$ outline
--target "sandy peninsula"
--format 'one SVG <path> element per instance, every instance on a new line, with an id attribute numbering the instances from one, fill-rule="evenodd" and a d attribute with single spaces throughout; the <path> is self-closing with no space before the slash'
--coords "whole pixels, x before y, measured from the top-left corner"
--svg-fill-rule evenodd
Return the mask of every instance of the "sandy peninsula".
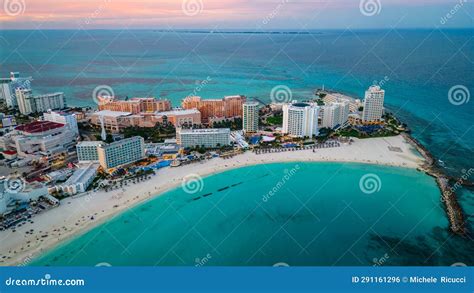
<path id="1" fill-rule="evenodd" d="M 342 147 L 312 150 L 263 154 L 257 155 L 251 152 L 247 152 L 229 159 L 216 158 L 203 162 L 175 168 L 167 168 L 161 169 L 149 180 L 142 183 L 129 185 L 124 188 L 108 192 L 98 192 L 86 194 L 63 200 L 60 206 L 36 216 L 32 219 L 35 223 L 27 223 L 13 231 L 9 230 L 0 232 L 0 266 L 17 265 L 27 265 L 34 258 L 64 241 L 85 232 L 116 215 L 181 184 L 184 177 L 193 174 L 203 177 L 235 168 L 259 164 L 282 162 L 353 162 L 411 168 L 418 168 L 423 163 L 423 159 L 402 136 L 386 138 L 374 138 L 362 140 L 357 139 L 351 144 L 341 144 Z"/>

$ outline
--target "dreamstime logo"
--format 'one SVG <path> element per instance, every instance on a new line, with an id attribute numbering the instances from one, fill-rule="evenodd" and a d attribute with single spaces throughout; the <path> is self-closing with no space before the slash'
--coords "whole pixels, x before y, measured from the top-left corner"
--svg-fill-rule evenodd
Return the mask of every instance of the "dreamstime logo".
<path id="1" fill-rule="evenodd" d="M 380 191 L 382 186 L 382 183 L 380 177 L 375 174 L 367 174 L 363 176 L 362 176 L 359 182 L 359 186 L 362 192 L 366 194 L 372 194 Z"/>
<path id="2" fill-rule="evenodd" d="M 182 5 L 182 10 L 185 15 L 190 16 L 195 16 L 199 14 L 203 11 L 204 5 L 202 0 L 183 0 Z"/>
<path id="3" fill-rule="evenodd" d="M 450 103 L 456 106 L 457 106 L 468 103 L 470 99 L 470 92 L 468 88 L 462 85 L 458 85 L 451 87 L 451 88 L 448 93 L 448 98 Z"/>
<path id="4" fill-rule="evenodd" d="M 3 7 L 6 14 L 13 17 L 18 15 L 25 14 L 24 13 L 26 9 L 26 5 L 25 0 L 5 0 Z"/>
<path id="5" fill-rule="evenodd" d="M 185 192 L 189 194 L 194 194 L 202 191 L 204 187 L 204 183 L 200 175 L 194 174 L 189 174 L 183 178 L 182 187 Z"/>
<path id="6" fill-rule="evenodd" d="M 4 188 L 6 192 L 11 193 L 19 193 L 23 191 L 25 187 L 25 182 L 22 178 L 18 177 L 8 177 L 4 182 Z"/>
<path id="7" fill-rule="evenodd" d="M 105 262 L 102 262 L 97 264 L 96 263 L 95 267 L 111 267 L 113 266 L 109 263 Z"/>
<path id="8" fill-rule="evenodd" d="M 464 263 L 459 262 L 452 264 L 451 267 L 466 267 L 468 266 Z"/>
<path id="9" fill-rule="evenodd" d="M 115 96 L 115 94 L 113 90 L 110 86 L 104 85 L 98 85 L 93 91 L 92 97 L 95 103 L 98 104 L 105 101 L 109 100 Z"/>
<path id="10" fill-rule="evenodd" d="M 272 266 L 275 267 L 290 267 L 290 265 L 284 262 L 278 262 L 280 263 L 276 263 Z"/>
<path id="11" fill-rule="evenodd" d="M 271 97 L 272 102 L 277 103 L 287 103 L 292 101 L 292 97 L 293 95 L 291 90 L 288 86 L 282 85 L 278 85 L 271 90 L 270 99 Z"/>
<path id="12" fill-rule="evenodd" d="M 373 16 L 379 14 L 380 14 L 382 7 L 380 0 L 361 0 L 359 5 L 360 11 L 364 16 Z"/>

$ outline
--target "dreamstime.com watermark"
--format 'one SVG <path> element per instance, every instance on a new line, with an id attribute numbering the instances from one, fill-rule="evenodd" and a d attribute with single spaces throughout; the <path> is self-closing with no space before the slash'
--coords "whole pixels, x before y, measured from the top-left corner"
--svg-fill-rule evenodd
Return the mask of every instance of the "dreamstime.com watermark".
<path id="1" fill-rule="evenodd" d="M 263 202 L 267 202 L 284 187 L 285 184 L 300 170 L 300 166 L 299 165 L 295 165 L 291 170 L 286 169 L 284 170 L 284 174 L 274 187 L 266 194 L 262 196 L 262 200 Z"/>
<path id="2" fill-rule="evenodd" d="M 458 4 L 457 2 L 446 15 L 442 16 L 440 20 L 440 24 L 444 25 L 458 13 L 463 7 L 466 2 L 467 4 L 467 0 L 458 0 Z"/>
<path id="3" fill-rule="evenodd" d="M 207 76 L 205 80 L 199 81 L 196 82 L 197 86 L 194 88 L 193 92 L 189 94 L 186 98 L 188 98 L 196 96 L 204 89 L 204 87 L 208 85 L 212 80 L 213 79 L 209 76 Z"/>
<path id="4" fill-rule="evenodd" d="M 112 2 L 112 0 L 102 0 L 100 5 L 89 15 L 83 20 L 83 24 L 87 25 L 91 24 L 92 21 L 96 19 L 102 14 L 107 7 L 108 4 Z"/>
<path id="5" fill-rule="evenodd" d="M 448 195 L 452 195 L 454 193 L 463 186 L 463 184 L 469 180 L 472 176 L 474 173 L 474 169 L 472 168 L 468 169 L 470 170 L 462 170 L 463 175 L 449 188 Z"/>
<path id="6" fill-rule="evenodd" d="M 290 1 L 288 0 L 281 0 L 280 3 L 277 4 L 276 8 L 271 11 L 262 21 L 262 25 L 266 25 L 279 14 L 281 10 L 284 6 L 286 4 Z"/>
<path id="7" fill-rule="evenodd" d="M 67 287 L 80 286 L 85 286 L 85 279 L 53 279 L 50 274 L 46 274 L 44 277 L 37 279 L 14 279 L 10 277 L 4 281 L 7 287 L 39 287 L 37 286 L 46 287 L 52 287 L 63 286 Z"/>
<path id="8" fill-rule="evenodd" d="M 389 260 L 390 256 L 386 253 L 380 258 L 374 258 L 373 261 L 373 266 L 376 267 L 382 266 Z"/>
<path id="9" fill-rule="evenodd" d="M 208 253 L 205 257 L 201 258 L 196 258 L 195 261 L 195 267 L 202 267 L 209 263 L 212 258 L 212 255 Z"/>
<path id="10" fill-rule="evenodd" d="M 386 76 L 381 80 L 374 80 L 373 83 L 374 86 L 380 86 L 382 89 L 390 80 L 391 79 L 387 76 Z"/>

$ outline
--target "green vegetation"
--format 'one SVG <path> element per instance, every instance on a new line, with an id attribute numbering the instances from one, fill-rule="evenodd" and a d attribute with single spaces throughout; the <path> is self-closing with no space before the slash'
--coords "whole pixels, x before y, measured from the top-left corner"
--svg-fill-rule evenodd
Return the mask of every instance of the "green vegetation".
<path id="1" fill-rule="evenodd" d="M 162 142 L 166 139 L 175 137 L 176 128 L 170 123 L 163 124 L 157 123 L 154 127 L 150 128 L 132 127 L 125 128 L 122 132 L 125 138 L 136 136 L 142 136 L 145 140 L 153 142 Z"/>
<path id="2" fill-rule="evenodd" d="M 283 115 L 276 115 L 272 117 L 269 117 L 266 119 L 267 125 L 277 126 L 281 126 L 283 123 Z"/>
<path id="3" fill-rule="evenodd" d="M 232 120 L 230 120 L 226 119 L 226 120 L 218 122 L 214 122 L 213 124 L 213 128 L 230 128 L 232 131 L 237 130 L 242 130 L 242 119 L 240 118 L 236 118 Z"/>

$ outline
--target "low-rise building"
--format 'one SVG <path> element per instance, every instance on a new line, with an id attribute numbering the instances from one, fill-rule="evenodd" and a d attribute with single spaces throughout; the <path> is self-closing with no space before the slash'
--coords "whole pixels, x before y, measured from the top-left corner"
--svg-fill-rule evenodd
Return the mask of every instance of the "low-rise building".
<path id="1" fill-rule="evenodd" d="M 75 170 L 72 176 L 65 182 L 57 187 L 58 192 L 60 190 L 69 195 L 73 195 L 85 192 L 90 185 L 94 180 L 97 174 L 99 168 L 99 164 L 95 163 L 89 163 L 91 164 L 84 165 Z"/>
<path id="2" fill-rule="evenodd" d="M 173 124 L 176 128 L 181 127 L 191 127 L 195 125 L 201 125 L 201 113 L 196 109 L 191 109 L 187 110 L 183 109 L 176 109 L 172 111 L 170 111 L 157 113 L 155 114 L 157 122 L 162 123 L 167 122 Z"/>
<path id="3" fill-rule="evenodd" d="M 74 145 L 76 137 L 74 133 L 64 124 L 47 121 L 36 121 L 22 125 L 16 126 L 15 130 L 0 137 L 0 148 L 7 150 L 13 150 L 17 152 L 19 157 L 27 157 L 31 155 L 36 155 L 49 156 L 54 154 L 63 152 Z"/>
<path id="4" fill-rule="evenodd" d="M 185 148 L 198 147 L 214 148 L 223 146 L 230 145 L 230 129 L 185 129 L 177 128 L 177 143 Z"/>

